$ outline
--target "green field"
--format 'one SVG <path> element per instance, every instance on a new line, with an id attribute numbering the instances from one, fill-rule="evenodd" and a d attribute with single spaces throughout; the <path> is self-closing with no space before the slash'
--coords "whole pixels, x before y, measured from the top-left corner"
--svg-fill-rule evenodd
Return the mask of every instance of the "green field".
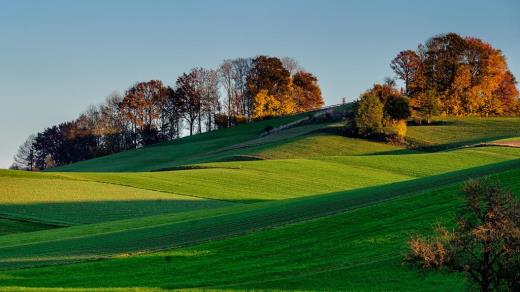
<path id="1" fill-rule="evenodd" d="M 0 290 L 90 289 L 153 290 L 167 289 L 238 290 L 464 290 L 469 286 L 462 275 L 439 272 L 424 274 L 402 264 L 407 239 L 414 233 L 428 234 L 436 221 L 452 224 L 455 212 L 462 206 L 461 185 L 466 179 L 492 175 L 520 196 L 520 149 L 508 147 L 475 147 L 478 143 L 520 137 L 520 118 L 438 118 L 438 122 L 430 126 L 409 126 L 408 137 L 412 149 L 340 135 L 338 120 L 318 123 L 310 121 L 270 134 L 264 134 L 267 126 L 278 126 L 306 118 L 308 114 L 254 123 L 185 138 L 172 142 L 73 164 L 42 173 L 0 170 Z"/>

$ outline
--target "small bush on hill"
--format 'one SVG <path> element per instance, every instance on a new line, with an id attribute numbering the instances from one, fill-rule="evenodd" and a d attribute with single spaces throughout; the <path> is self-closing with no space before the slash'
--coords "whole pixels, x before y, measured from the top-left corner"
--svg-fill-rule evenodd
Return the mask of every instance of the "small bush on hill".
<path id="1" fill-rule="evenodd" d="M 383 116 L 383 105 L 378 97 L 374 95 L 363 95 L 359 101 L 357 105 L 355 121 L 357 131 L 360 135 L 367 136 L 374 134 L 380 133 L 382 128 Z"/>

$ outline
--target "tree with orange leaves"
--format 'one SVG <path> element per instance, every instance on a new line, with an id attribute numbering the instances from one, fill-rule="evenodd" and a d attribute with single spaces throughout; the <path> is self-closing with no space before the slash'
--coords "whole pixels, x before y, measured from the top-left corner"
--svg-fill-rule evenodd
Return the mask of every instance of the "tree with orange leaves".
<path id="1" fill-rule="evenodd" d="M 294 97 L 296 105 L 296 111 L 303 112 L 319 108 L 323 106 L 324 102 L 322 97 L 321 90 L 317 82 L 317 78 L 312 74 L 301 70 L 292 75 L 292 93 Z"/>
<path id="2" fill-rule="evenodd" d="M 445 227 L 439 224 L 435 229 L 435 236 L 429 237 L 413 236 L 409 241 L 410 252 L 404 260 L 426 270 L 443 268 L 452 271 L 463 272 L 484 291 L 501 290 L 519 291 L 520 287 L 520 203 L 511 193 L 503 190 L 500 185 L 488 180 L 470 181 L 466 183 L 463 189 L 466 202 L 458 217 L 457 226 L 454 231 L 450 231 Z"/>
<path id="3" fill-rule="evenodd" d="M 505 57 L 501 51 L 494 48 L 489 44 L 477 38 L 460 36 L 454 32 L 436 36 L 428 40 L 424 46 L 420 45 L 417 51 L 401 51 L 391 63 L 391 67 L 395 72 L 405 83 L 405 93 L 412 98 L 411 104 L 419 104 L 416 100 L 427 91 L 433 91 L 438 93 L 442 103 L 441 112 L 448 115 L 464 116 L 468 115 L 489 116 L 520 114 L 519 95 L 515 78 L 508 69 Z"/>
<path id="4" fill-rule="evenodd" d="M 155 123 L 160 116 L 160 102 L 167 97 L 167 88 L 163 86 L 162 82 L 158 80 L 150 80 L 152 81 L 137 83 L 127 91 L 120 105 L 121 110 L 132 125 L 133 129 L 134 146 L 138 147 L 138 138 L 139 136 L 142 144 L 151 144 L 156 142 L 157 129 Z"/>

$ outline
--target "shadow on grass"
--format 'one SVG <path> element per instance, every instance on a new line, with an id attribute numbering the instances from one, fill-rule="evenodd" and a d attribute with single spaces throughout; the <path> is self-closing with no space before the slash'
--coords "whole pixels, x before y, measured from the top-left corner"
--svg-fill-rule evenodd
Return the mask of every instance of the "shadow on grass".
<path id="1" fill-rule="evenodd" d="M 0 269 L 11 269 L 72 262 L 101 257 L 110 257 L 122 254 L 140 253 L 192 245 L 207 241 L 220 239 L 316 218 L 335 214 L 376 204 L 400 197 L 414 195 L 460 183 L 470 178 L 485 176 L 520 168 L 520 159 L 457 171 L 429 177 L 353 190 L 279 201 L 234 207 L 218 214 L 214 213 L 202 214 L 198 217 L 183 221 L 149 226 L 137 229 L 126 229 L 106 233 L 90 234 L 79 237 L 67 237 L 55 240 L 30 244 L 0 247 Z"/>
<path id="2" fill-rule="evenodd" d="M 87 224 L 149 216 L 170 213 L 174 213 L 229 206 L 234 204 L 234 202 L 214 200 L 139 200 L 117 201 L 70 202 L 0 205 L 0 217 L 4 217 L 17 220 L 22 220 L 41 223 L 42 224 L 63 225 Z"/>

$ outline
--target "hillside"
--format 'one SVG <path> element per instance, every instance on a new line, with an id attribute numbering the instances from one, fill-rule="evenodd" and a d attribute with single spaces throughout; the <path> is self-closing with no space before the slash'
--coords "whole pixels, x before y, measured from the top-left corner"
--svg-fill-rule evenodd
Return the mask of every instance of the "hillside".
<path id="1" fill-rule="evenodd" d="M 460 274 L 432 273 L 425 276 L 401 264 L 408 236 L 413 233 L 430 233 L 432 224 L 439 220 L 452 224 L 453 215 L 462 205 L 460 187 L 466 179 L 491 175 L 499 179 L 503 185 L 520 194 L 520 148 L 493 146 L 479 147 L 482 142 L 517 140 L 520 135 L 520 118 L 444 118 L 433 126 L 409 126 L 409 138 L 415 149 L 341 136 L 339 121 L 307 121 L 270 134 L 263 130 L 268 126 L 280 126 L 308 118 L 304 115 L 264 121 L 180 139 L 174 142 L 144 148 L 70 165 L 42 173 L 0 171 L 0 225 L 0 288 L 16 291 L 31 287 L 57 289 L 85 288 L 153 290 L 179 288 L 248 290 L 257 289 L 346 290 L 412 290 L 423 289 L 464 290 L 467 284 Z"/>

